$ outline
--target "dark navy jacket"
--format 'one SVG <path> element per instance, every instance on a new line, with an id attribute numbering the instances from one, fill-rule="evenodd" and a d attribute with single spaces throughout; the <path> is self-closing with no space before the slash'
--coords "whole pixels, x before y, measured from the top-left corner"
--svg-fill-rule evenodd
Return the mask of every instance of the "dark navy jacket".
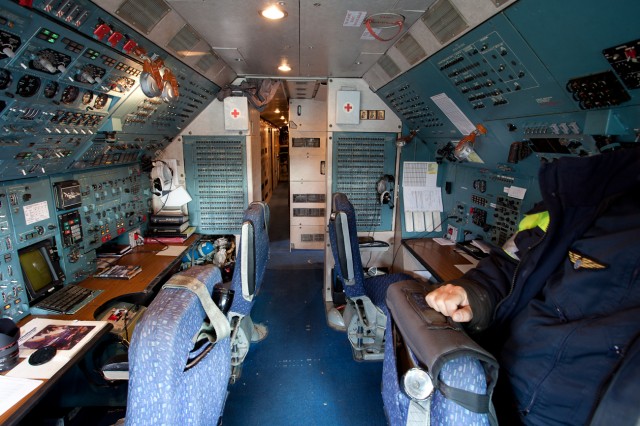
<path id="1" fill-rule="evenodd" d="M 542 198 L 551 219 L 546 233 L 539 228 L 521 232 L 515 239 L 519 262 L 499 249 L 455 283 L 467 289 L 474 317 L 469 327 L 483 344 L 496 355 L 501 365 L 500 375 L 513 398 L 520 421 L 529 424 L 586 424 L 608 379 L 634 337 L 640 333 L 640 149 L 635 148 L 584 158 L 564 158 L 542 166 L 539 176 Z M 506 409 L 496 400 L 497 409 Z"/>

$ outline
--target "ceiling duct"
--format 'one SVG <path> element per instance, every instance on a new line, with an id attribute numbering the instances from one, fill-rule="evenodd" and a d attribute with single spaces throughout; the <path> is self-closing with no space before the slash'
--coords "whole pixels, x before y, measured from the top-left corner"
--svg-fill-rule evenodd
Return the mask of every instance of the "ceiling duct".
<path id="1" fill-rule="evenodd" d="M 172 10 L 167 3 L 162 0 L 125 0 L 115 12 L 118 17 L 132 25 L 133 27 L 148 35 L 154 27 Z"/>
<path id="2" fill-rule="evenodd" d="M 398 50 L 404 57 L 411 66 L 415 65 L 417 63 L 421 60 L 427 56 L 425 51 L 410 33 L 407 33 L 401 37 L 395 46 Z"/>
<path id="3" fill-rule="evenodd" d="M 393 60 L 392 58 L 387 55 L 383 55 L 378 62 L 378 64 L 387 75 L 392 78 L 399 74 L 401 70 L 400 69 Z"/>
<path id="4" fill-rule="evenodd" d="M 169 42 L 166 46 L 171 49 L 180 56 L 184 57 L 188 55 L 197 43 L 201 40 L 199 36 L 189 25 L 185 25 Z"/>
<path id="5" fill-rule="evenodd" d="M 468 24 L 452 3 L 448 0 L 439 0 L 420 18 L 440 43 L 445 44 L 468 28 Z"/>
<path id="6" fill-rule="evenodd" d="M 286 83 L 289 94 L 292 99 L 311 99 L 315 98 L 317 92 L 319 87 L 319 81 L 315 80 L 287 80 Z"/>
<path id="7" fill-rule="evenodd" d="M 211 51 L 209 51 L 209 52 L 205 54 L 200 58 L 196 64 L 196 65 L 201 71 L 206 72 L 220 59 Z"/>

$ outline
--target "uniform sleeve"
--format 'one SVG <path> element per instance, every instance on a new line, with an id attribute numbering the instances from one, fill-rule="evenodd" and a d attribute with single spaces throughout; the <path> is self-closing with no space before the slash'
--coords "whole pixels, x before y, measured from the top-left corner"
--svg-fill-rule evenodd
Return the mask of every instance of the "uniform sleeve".
<path id="1" fill-rule="evenodd" d="M 449 282 L 465 289 L 474 316 L 467 327 L 471 332 L 479 332 L 485 330 L 490 324 L 493 318 L 493 314 L 499 302 L 509 294 L 513 277 L 518 262 L 500 249 L 493 249 L 488 257 L 480 261 L 476 267 L 468 272 L 460 278 Z"/>

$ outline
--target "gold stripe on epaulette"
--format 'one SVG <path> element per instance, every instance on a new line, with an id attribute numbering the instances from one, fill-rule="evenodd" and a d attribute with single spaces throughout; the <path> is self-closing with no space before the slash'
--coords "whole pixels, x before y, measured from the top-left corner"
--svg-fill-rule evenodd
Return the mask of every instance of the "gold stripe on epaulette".
<path id="1" fill-rule="evenodd" d="M 595 270 L 602 269 L 607 269 L 608 265 L 599 262 L 595 260 L 573 251 L 569 251 L 568 254 L 570 260 L 573 264 L 574 269 L 591 269 Z"/>

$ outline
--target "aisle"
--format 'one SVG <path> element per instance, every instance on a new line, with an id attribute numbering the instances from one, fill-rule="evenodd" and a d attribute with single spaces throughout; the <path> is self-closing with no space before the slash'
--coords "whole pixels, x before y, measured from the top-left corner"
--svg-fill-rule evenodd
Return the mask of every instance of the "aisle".
<path id="1" fill-rule="evenodd" d="M 269 334 L 265 340 L 251 346 L 240 379 L 228 388 L 230 392 L 222 420 L 223 425 L 249 426 L 254 425 L 355 425 L 385 425 L 380 388 L 382 363 L 358 363 L 353 360 L 346 335 L 327 327 L 323 303 L 323 252 L 318 250 L 297 250 L 289 253 L 288 195 L 286 185 L 280 184 L 271 201 L 271 256 L 263 285 L 253 307 L 252 318 L 268 326 Z"/>

